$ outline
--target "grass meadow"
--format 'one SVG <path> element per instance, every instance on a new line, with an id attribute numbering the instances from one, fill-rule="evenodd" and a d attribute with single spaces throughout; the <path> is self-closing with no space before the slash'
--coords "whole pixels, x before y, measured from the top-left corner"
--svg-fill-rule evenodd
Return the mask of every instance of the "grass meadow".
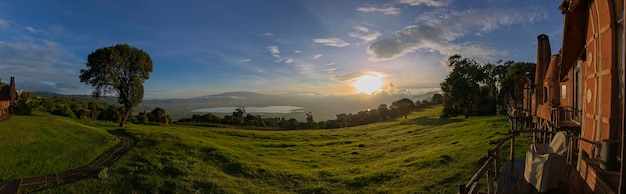
<path id="1" fill-rule="evenodd" d="M 45 113 L 36 112 L 33 116 L 14 116 L 8 121 L 0 122 L 0 179 L 6 180 L 51 174 L 61 171 L 77 168 L 85 165 L 95 159 L 106 150 L 119 142 L 116 137 L 110 134 L 104 128 L 85 125 L 80 123 L 80 121 L 63 117 L 55 116 Z"/>
<path id="2" fill-rule="evenodd" d="M 137 138 L 137 145 L 107 170 L 106 176 L 95 176 L 43 191 L 43 193 L 277 193 L 456 193 L 460 184 L 465 184 L 482 164 L 475 163 L 491 147 L 490 143 L 507 136 L 508 121 L 502 116 L 439 119 L 442 106 L 436 106 L 413 112 L 408 118 L 343 129 L 276 131 L 216 127 L 140 125 L 128 125 L 126 130 Z M 103 129 L 116 129 L 116 123 L 92 122 L 90 127 L 77 121 L 49 115 L 15 116 L 8 122 L 0 123 L 0 132 L 11 134 L 15 138 L 0 139 L 1 166 L 13 168 L 0 170 L 3 179 L 43 174 L 88 163 L 106 148 L 114 144 L 114 138 Z M 14 160 L 6 161 L 5 153 L 18 154 L 27 149 L 31 151 L 23 156 L 28 163 L 22 164 Z M 56 153 L 62 153 L 67 160 L 59 160 L 50 164 L 42 158 L 55 157 Z M 527 149 L 528 143 L 518 139 L 518 157 Z M 14 139 L 19 136 L 33 136 L 44 133 L 43 141 L 33 141 L 34 138 Z M 36 166 L 45 166 L 49 171 L 36 171 Z M 39 151 L 53 146 L 55 150 Z M 507 144 L 502 151 L 508 155 Z M 26 132 L 19 132 L 30 128 L 34 130 Z"/>

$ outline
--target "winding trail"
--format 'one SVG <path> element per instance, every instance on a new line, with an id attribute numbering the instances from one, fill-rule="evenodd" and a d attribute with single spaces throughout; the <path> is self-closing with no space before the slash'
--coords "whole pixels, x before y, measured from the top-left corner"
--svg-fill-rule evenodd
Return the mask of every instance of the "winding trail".
<path id="1" fill-rule="evenodd" d="M 11 180 L 0 180 L 0 194 L 26 193 L 36 191 L 42 190 L 82 179 L 99 173 L 104 167 L 108 167 L 116 161 L 129 150 L 136 145 L 136 139 L 132 136 L 122 130 L 119 129 L 115 130 L 108 130 L 109 133 L 120 139 L 120 142 L 106 151 L 97 158 L 88 164 L 82 167 L 48 175 Z"/>

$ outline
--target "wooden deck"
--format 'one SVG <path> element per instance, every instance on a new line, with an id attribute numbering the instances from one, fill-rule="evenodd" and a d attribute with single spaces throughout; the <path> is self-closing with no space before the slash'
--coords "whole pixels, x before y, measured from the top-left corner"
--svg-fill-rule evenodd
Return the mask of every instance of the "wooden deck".
<path id="1" fill-rule="evenodd" d="M 501 169 L 496 193 L 501 194 L 513 194 L 517 193 L 522 194 L 530 194 L 539 193 L 535 188 L 524 179 L 524 166 L 525 158 L 518 158 L 514 160 L 505 162 Z M 589 194 L 593 193 L 589 187 L 585 183 L 580 176 L 576 169 L 566 164 L 560 177 L 559 188 L 551 190 L 545 193 L 552 194 L 550 193 L 558 194 L 562 193 L 581 194 Z"/>

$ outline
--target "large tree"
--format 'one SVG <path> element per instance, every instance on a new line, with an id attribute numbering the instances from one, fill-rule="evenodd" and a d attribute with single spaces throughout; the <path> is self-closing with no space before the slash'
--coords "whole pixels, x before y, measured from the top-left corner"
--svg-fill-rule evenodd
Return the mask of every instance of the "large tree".
<path id="1" fill-rule="evenodd" d="M 497 96 L 504 80 L 506 80 L 506 75 L 507 69 L 515 62 L 511 61 L 504 62 L 500 61 L 495 64 L 488 63 L 480 65 L 473 59 L 464 58 L 459 55 L 454 55 L 449 57 L 448 62 L 448 67 L 452 69 L 450 73 L 440 85 L 443 92 L 444 116 L 452 116 L 464 113 L 466 118 L 471 111 L 479 111 L 473 113 L 488 114 L 493 114 L 496 110 Z"/>
<path id="2" fill-rule="evenodd" d="M 402 98 L 402 99 L 392 102 L 392 106 L 391 104 L 392 110 L 393 110 L 402 115 L 407 119 L 408 114 L 416 109 L 416 107 L 415 103 L 411 100 L 407 98 Z"/>
<path id="3" fill-rule="evenodd" d="M 143 82 L 149 78 L 150 74 L 153 70 L 152 61 L 148 53 L 140 49 L 131 46 L 127 44 L 117 44 L 117 45 L 101 48 L 88 55 L 87 69 L 81 69 L 80 74 L 80 81 L 85 83 L 90 84 L 94 87 L 93 96 L 98 97 L 108 94 L 117 94 L 119 103 L 125 108 L 125 112 L 119 126 L 124 127 L 133 107 L 141 103 L 144 93 Z"/>

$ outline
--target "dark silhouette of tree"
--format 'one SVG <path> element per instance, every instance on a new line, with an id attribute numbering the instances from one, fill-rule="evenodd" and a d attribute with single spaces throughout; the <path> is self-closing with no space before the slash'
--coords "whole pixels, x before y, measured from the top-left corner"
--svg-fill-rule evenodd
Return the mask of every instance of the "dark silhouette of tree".
<path id="1" fill-rule="evenodd" d="M 237 108 L 236 106 L 234 113 L 233 111 L 233 116 L 236 117 L 244 117 L 242 116 L 246 113 L 245 109 L 246 108 L 242 106 L 238 106 Z"/>
<path id="2" fill-rule="evenodd" d="M 165 114 L 165 110 L 159 107 L 155 108 L 151 113 L 153 113 L 151 114 L 157 117 L 163 117 Z"/>
<path id="3" fill-rule="evenodd" d="M 315 122 L 313 117 L 312 112 L 308 111 L 310 112 L 306 113 L 306 123 L 301 124 L 302 128 L 311 129 L 317 129 L 319 125 Z"/>
<path id="4" fill-rule="evenodd" d="M 528 70 L 532 70 L 532 72 L 534 72 L 533 68 L 534 68 L 536 64 L 535 63 L 521 62 L 515 62 L 508 66 L 509 67 L 505 70 L 504 77 L 500 80 L 500 84 L 503 88 L 510 84 L 514 83 L 517 75 L 523 72 Z"/>
<path id="5" fill-rule="evenodd" d="M 443 96 L 440 94 L 433 94 L 433 95 L 430 102 L 433 104 L 442 104 L 443 102 Z"/>
<path id="6" fill-rule="evenodd" d="M 421 101 L 417 100 L 416 102 L 415 100 L 415 107 L 417 108 L 421 108 L 425 106 Z"/>
<path id="7" fill-rule="evenodd" d="M 94 86 L 93 96 L 98 97 L 111 93 L 116 93 L 118 96 L 118 102 L 124 107 L 125 112 L 120 122 L 119 126 L 124 127 L 133 107 L 142 102 L 144 91 L 143 82 L 149 78 L 150 74 L 153 70 L 152 61 L 148 53 L 140 49 L 131 46 L 127 44 L 118 44 L 118 45 L 101 48 L 88 55 L 87 69 L 81 69 L 79 78 L 81 82 Z"/>
<path id="8" fill-rule="evenodd" d="M 407 117 L 410 112 L 414 111 L 416 107 L 414 102 L 411 100 L 407 98 L 403 98 L 399 100 L 392 102 L 392 106 L 391 104 L 392 110 L 398 111 L 397 112 L 405 117 L 405 119 L 409 119 Z"/>
<path id="9" fill-rule="evenodd" d="M 385 120 L 389 118 L 390 113 L 390 109 L 389 111 L 387 104 L 382 104 L 377 107 L 378 114 L 381 119 L 381 120 Z"/>

